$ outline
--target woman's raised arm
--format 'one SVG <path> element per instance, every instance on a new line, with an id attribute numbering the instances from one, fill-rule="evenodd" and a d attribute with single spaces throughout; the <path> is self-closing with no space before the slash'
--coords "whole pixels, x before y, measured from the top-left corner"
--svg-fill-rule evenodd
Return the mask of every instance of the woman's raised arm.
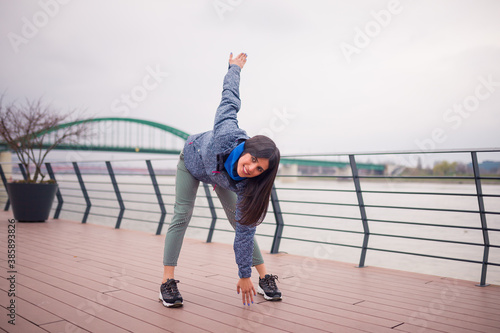
<path id="1" fill-rule="evenodd" d="M 241 53 L 235 58 L 233 58 L 232 53 L 229 58 L 229 66 L 228 71 L 224 78 L 223 88 L 221 101 L 217 109 L 214 122 L 213 132 L 216 144 L 220 144 L 223 149 L 227 142 L 227 135 L 235 135 L 240 132 L 245 132 L 238 128 L 237 113 L 240 109 L 241 103 L 239 96 L 240 73 L 245 63 L 247 57 L 245 53 Z M 246 137 L 246 132 L 242 134 Z"/>

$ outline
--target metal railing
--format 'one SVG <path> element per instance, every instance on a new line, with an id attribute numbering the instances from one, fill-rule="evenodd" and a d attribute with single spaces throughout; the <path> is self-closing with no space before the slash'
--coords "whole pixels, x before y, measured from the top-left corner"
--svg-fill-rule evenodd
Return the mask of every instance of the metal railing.
<path id="1" fill-rule="evenodd" d="M 488 182 L 495 190 L 500 184 L 499 174 L 481 175 L 478 154 L 490 155 L 499 154 L 500 149 L 483 150 L 465 151 L 461 150 L 425 152 L 370 153 L 362 154 L 335 154 L 319 156 L 327 161 L 335 159 L 348 161 L 348 169 L 318 167 L 314 170 L 298 168 L 279 174 L 271 196 L 270 214 L 262 224 L 274 228 L 273 232 L 261 233 L 256 235 L 272 238 L 271 253 L 278 253 L 282 242 L 304 242 L 360 249 L 359 266 L 364 268 L 367 252 L 374 251 L 439 259 L 481 265 L 480 286 L 487 286 L 486 279 L 488 266 L 500 267 L 500 262 L 490 261 L 490 249 L 500 249 L 500 245 L 490 241 L 490 234 L 494 232 L 496 240 L 500 235 L 500 229 L 488 227 L 488 218 L 500 218 L 500 204 L 495 203 L 500 193 L 485 193 L 483 189 L 484 182 Z M 116 219 L 115 228 L 120 228 L 123 220 L 157 224 L 156 235 L 161 234 L 167 213 L 172 211 L 174 192 L 174 174 L 157 176 L 158 167 L 154 169 L 152 160 L 146 160 L 132 172 L 128 169 L 112 167 L 119 162 L 101 161 L 92 163 L 93 172 L 81 172 L 80 167 L 85 164 L 88 171 L 89 162 L 54 162 L 45 164 L 47 175 L 59 183 L 56 206 L 53 210 L 53 217 L 58 219 L 62 211 L 82 214 L 82 223 L 86 223 L 90 215 Z M 470 156 L 469 169 L 458 175 L 401 174 L 401 167 L 398 173 L 392 174 L 387 170 L 383 173 L 375 174 L 366 170 L 358 170 L 358 159 L 382 158 L 402 161 L 400 156 L 428 158 L 434 154 Z M 423 251 L 394 249 L 370 245 L 371 237 L 387 239 L 448 244 L 482 249 L 482 258 L 470 258 Z M 392 196 L 416 198 L 428 196 L 449 199 L 448 203 L 459 198 L 473 199 L 478 202 L 472 207 L 420 207 L 412 205 L 382 204 L 376 202 L 387 195 Z M 203 183 L 204 191 L 198 191 L 198 197 L 204 199 L 201 204 L 198 200 L 195 206 L 201 214 L 196 214 L 192 217 L 211 220 L 210 226 L 189 226 L 195 228 L 208 230 L 207 242 L 211 242 L 215 231 L 231 231 L 215 227 L 222 207 L 214 202 L 209 186 Z M 424 186 L 438 182 L 446 186 L 454 184 L 471 185 L 468 193 L 449 189 L 445 191 L 386 190 L 382 187 L 395 182 L 403 185 L 409 181 Z M 356 242 L 309 239 L 298 232 L 298 236 L 293 234 L 292 229 L 323 233 L 359 236 Z M 482 241 L 450 239 L 451 230 L 474 231 L 482 233 Z M 18 172 L 7 173 L 4 169 L 8 164 L 2 163 L 0 167 L 0 176 L 5 186 L 8 178 L 19 179 L 27 175 L 21 164 Z M 429 228 L 438 228 L 437 237 L 401 234 L 394 231 L 395 227 L 417 231 L 425 234 Z M 442 219 L 440 214 L 451 214 L 458 221 L 468 221 L 473 223 L 438 223 L 434 220 Z M 159 213 L 159 219 L 153 222 L 140 217 L 127 216 L 128 211 L 140 214 Z M 415 214 L 422 212 L 431 213 L 435 218 L 430 222 L 409 218 Z M 296 220 L 313 219 L 317 225 L 304 225 Z M 352 202 L 346 202 L 340 199 L 329 200 L 328 196 L 333 194 L 340 198 L 349 197 Z M 317 155 L 286 156 L 304 159 L 319 158 Z M 141 177 L 140 183 L 119 179 Z M 54 166 L 65 167 L 64 171 L 54 172 Z M 171 162 L 171 159 L 158 159 L 155 163 Z M 136 208 L 153 204 L 157 207 L 148 209 Z M 8 211 L 10 202 L 7 197 L 4 209 Z M 391 217 L 396 213 L 405 217 L 401 219 Z M 376 232 L 381 226 L 385 227 L 386 232 Z M 488 210 L 485 204 L 485 199 L 491 200 Z M 116 209 L 118 214 L 109 214 L 110 209 Z M 158 181 L 159 176 L 168 183 Z M 99 162 L 103 167 L 95 169 Z M 314 185 L 320 180 L 321 187 Z M 406 169 L 423 170 L 416 167 Z M 367 186 L 375 189 L 362 189 Z M 307 181 L 313 181 L 312 187 Z M 104 197 L 95 194 L 109 195 Z M 70 201 L 76 198 L 81 201 Z"/>

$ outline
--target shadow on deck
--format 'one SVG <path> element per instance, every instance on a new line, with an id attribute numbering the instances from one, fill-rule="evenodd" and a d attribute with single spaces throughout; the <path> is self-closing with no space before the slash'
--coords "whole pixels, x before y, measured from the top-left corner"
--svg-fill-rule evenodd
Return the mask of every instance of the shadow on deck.
<path id="1" fill-rule="evenodd" d="M 358 269 L 351 264 L 284 254 L 272 255 L 263 253 L 269 270 L 279 276 L 279 286 L 284 296 L 282 302 L 266 302 L 259 294 L 251 307 L 242 305 L 241 298 L 236 292 L 237 270 L 231 245 L 185 239 L 176 273 L 184 300 L 184 308 L 167 309 L 157 299 L 163 270 L 162 262 L 164 235 L 157 236 L 141 232 L 80 223 L 66 220 L 49 220 L 45 223 L 16 223 L 15 236 L 16 243 L 15 273 L 9 273 L 7 247 L 8 219 L 12 217 L 11 212 L 0 212 L 2 254 L 0 260 L 2 272 L 0 305 L 4 311 L 0 321 L 0 329 L 10 332 L 288 332 L 500 332 L 500 286 L 476 287 L 473 282 L 373 267 Z M 7 306 L 15 299 L 15 326 L 8 323 Z M 7 292 L 13 286 L 16 296 L 10 297 Z M 12 285 L 7 278 L 15 274 L 15 281 Z M 257 284 L 257 276 L 254 270 L 253 281 Z"/>

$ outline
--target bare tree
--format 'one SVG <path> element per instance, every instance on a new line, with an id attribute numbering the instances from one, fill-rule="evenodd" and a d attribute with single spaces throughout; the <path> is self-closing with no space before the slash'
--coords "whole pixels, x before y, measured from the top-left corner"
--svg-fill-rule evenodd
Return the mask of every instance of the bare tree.
<path id="1" fill-rule="evenodd" d="M 41 98 L 31 101 L 27 99 L 24 103 L 14 102 L 4 106 L 4 94 L 0 98 L 0 137 L 10 150 L 14 151 L 27 172 L 27 181 L 37 183 L 39 176 L 41 182 L 45 176 L 42 172 L 42 165 L 48 153 L 58 145 L 75 143 L 80 139 L 84 138 L 88 134 L 86 121 L 82 119 L 76 119 L 75 116 L 79 110 L 73 110 L 63 113 L 53 107 L 49 104 L 45 104 Z M 32 174 L 30 168 L 31 164 L 34 164 L 34 171 Z M 71 122 L 71 126 L 64 125 Z"/>

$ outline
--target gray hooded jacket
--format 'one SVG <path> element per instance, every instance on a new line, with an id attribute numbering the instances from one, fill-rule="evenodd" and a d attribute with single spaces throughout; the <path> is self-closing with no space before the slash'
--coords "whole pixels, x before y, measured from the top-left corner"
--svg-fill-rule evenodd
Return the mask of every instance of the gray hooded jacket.
<path id="1" fill-rule="evenodd" d="M 241 69 L 238 65 L 232 64 L 229 68 L 224 80 L 221 102 L 216 112 L 213 130 L 189 136 L 184 147 L 184 160 L 186 167 L 193 176 L 200 181 L 230 190 L 237 194 L 237 200 L 235 217 L 237 221 L 241 218 L 240 203 L 248 180 L 235 181 L 229 177 L 224 167 L 224 158 L 240 143 L 249 138 L 246 132 L 238 127 L 237 114 L 241 105 L 239 94 L 240 73 Z M 252 257 L 254 242 L 255 226 L 245 226 L 237 222 L 235 240 L 233 245 L 236 261 L 238 265 L 240 278 L 246 278 L 251 276 Z"/>

